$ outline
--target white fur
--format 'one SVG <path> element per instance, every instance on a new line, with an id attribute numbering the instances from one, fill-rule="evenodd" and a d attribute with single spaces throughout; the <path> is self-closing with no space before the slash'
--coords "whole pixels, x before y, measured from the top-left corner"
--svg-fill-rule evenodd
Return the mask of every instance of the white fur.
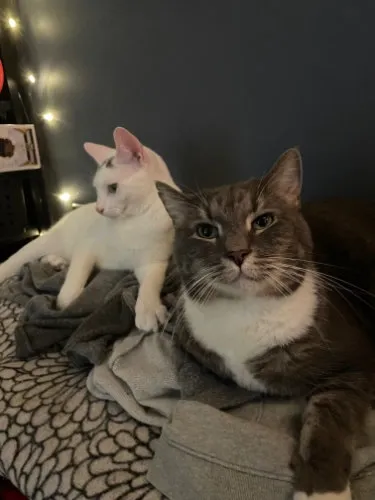
<path id="1" fill-rule="evenodd" d="M 184 299 L 185 314 L 195 337 L 205 348 L 213 351 L 221 356 L 227 368 L 237 383 L 246 388 L 254 390 L 267 392 L 267 388 L 251 374 L 245 364 L 250 360 L 277 345 L 282 345 L 300 337 L 304 334 L 312 323 L 318 300 L 315 291 L 315 284 L 311 274 L 307 273 L 304 282 L 293 294 L 284 297 L 263 297 L 246 294 L 239 297 L 217 299 L 204 305 L 192 300 L 185 292 Z"/>
<path id="2" fill-rule="evenodd" d="M 176 187 L 163 160 L 150 149 L 143 147 L 139 144 L 142 149 L 142 163 L 130 154 L 128 164 L 121 164 L 115 160 L 113 167 L 100 166 L 95 176 L 94 181 L 98 197 L 97 203 L 103 204 L 104 216 L 96 212 L 96 203 L 90 203 L 70 212 L 46 233 L 24 247 L 0 266 L 0 282 L 17 273 L 23 264 L 47 255 L 47 259 L 54 267 L 61 267 L 65 259 L 70 262 L 66 279 L 57 300 L 58 307 L 63 309 L 76 299 L 84 288 L 94 266 L 104 269 L 123 270 L 133 270 L 141 284 L 136 306 L 136 325 L 142 330 L 156 330 L 158 322 L 164 322 L 165 311 L 160 299 L 160 292 L 164 279 L 168 260 L 171 254 L 174 233 L 171 220 L 158 196 L 155 186 L 155 180 L 159 180 Z M 107 157 L 115 157 L 118 150 L 91 144 L 85 149 L 93 151 L 92 155 L 101 160 L 101 154 Z M 107 187 L 109 183 L 118 183 L 118 192 L 109 196 Z"/>
<path id="3" fill-rule="evenodd" d="M 338 493 L 334 492 L 320 493 L 313 493 L 312 495 L 308 495 L 302 492 L 296 492 L 294 495 L 293 500 L 351 500 L 352 498 L 349 486 L 342 492 Z"/>

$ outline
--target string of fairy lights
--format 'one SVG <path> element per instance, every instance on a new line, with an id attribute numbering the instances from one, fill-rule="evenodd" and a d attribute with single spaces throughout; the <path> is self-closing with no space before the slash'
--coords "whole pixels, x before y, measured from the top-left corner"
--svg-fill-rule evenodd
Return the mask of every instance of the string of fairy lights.
<path id="1" fill-rule="evenodd" d="M 20 30 L 20 22 L 16 17 L 9 15 L 6 20 L 6 24 L 9 29 L 15 33 Z M 52 111 L 47 109 L 39 115 L 45 123 L 52 124 L 56 121 L 56 116 Z M 60 193 L 56 196 L 65 204 L 72 204 L 73 208 L 76 204 L 72 203 L 72 196 L 70 192 L 65 190 Z M 31 72 L 26 72 L 25 78 L 29 84 L 33 85 L 37 83 L 37 77 Z"/>
<path id="2" fill-rule="evenodd" d="M 9 16 L 7 19 L 7 24 L 9 28 L 13 31 L 15 31 L 19 30 L 20 26 L 19 22 L 15 17 Z M 53 112 L 49 110 L 47 110 L 41 114 L 42 119 L 46 122 L 54 122 L 55 120 L 55 116 Z M 33 73 L 29 72 L 26 75 L 26 79 L 29 83 L 33 85 L 37 82 L 37 78 L 36 77 Z"/>

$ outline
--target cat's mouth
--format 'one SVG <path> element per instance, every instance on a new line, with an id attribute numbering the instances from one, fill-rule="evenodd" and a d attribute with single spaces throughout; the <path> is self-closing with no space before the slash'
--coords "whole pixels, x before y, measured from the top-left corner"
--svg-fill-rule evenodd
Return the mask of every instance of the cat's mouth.
<path id="1" fill-rule="evenodd" d="M 261 272 L 254 270 L 246 271 L 246 272 L 242 269 L 238 269 L 236 275 L 232 275 L 229 280 L 229 284 L 235 284 L 233 285 L 249 282 L 256 282 L 258 283 L 264 280 L 264 276 Z"/>
<path id="2" fill-rule="evenodd" d="M 241 281 L 241 280 L 245 282 L 247 281 L 254 282 L 258 282 L 263 281 L 264 278 L 261 273 L 253 272 L 250 274 L 245 273 L 243 270 L 240 270 L 240 272 L 237 278 L 237 281 Z"/>
<path id="3" fill-rule="evenodd" d="M 119 217 L 119 214 L 107 213 L 109 214 L 101 214 L 105 217 L 109 219 L 115 219 Z"/>
<path id="4" fill-rule="evenodd" d="M 108 212 L 103 212 L 102 215 L 107 218 L 110 219 L 114 219 L 118 218 L 124 214 L 125 208 L 122 210 L 117 209 L 111 210 L 106 211 Z"/>

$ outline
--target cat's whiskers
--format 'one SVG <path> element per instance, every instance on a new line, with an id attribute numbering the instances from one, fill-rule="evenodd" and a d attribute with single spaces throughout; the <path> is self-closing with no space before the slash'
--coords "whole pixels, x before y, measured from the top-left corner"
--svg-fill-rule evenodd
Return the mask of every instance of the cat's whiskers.
<path id="1" fill-rule="evenodd" d="M 210 301 L 215 292 L 215 288 L 214 286 L 218 279 L 218 277 L 214 277 L 212 283 L 211 282 L 210 286 L 206 287 L 206 292 L 200 300 L 203 306 L 208 302 Z"/>
<path id="2" fill-rule="evenodd" d="M 370 297 L 375 298 L 375 295 L 371 293 L 364 289 L 344 280 L 322 272 L 315 269 L 310 269 L 311 273 L 317 278 L 319 278 L 326 283 L 328 283 L 332 286 L 334 290 L 338 291 L 338 288 L 352 294 L 356 298 L 360 300 L 369 307 L 375 310 L 374 306 L 367 301 L 362 297 L 356 293 L 352 288 L 353 288 L 369 296 Z M 287 263 L 286 265 L 289 270 L 293 268 L 300 271 L 304 268 L 300 268 L 297 266 L 289 266 Z"/>
<path id="3" fill-rule="evenodd" d="M 188 290 L 193 300 L 198 300 L 205 303 L 211 298 L 215 290 L 213 285 L 220 275 L 220 269 L 216 268 L 204 268 L 200 270 L 200 277 L 197 281 L 196 276 L 194 276 L 184 283 L 174 306 L 171 312 L 169 313 L 168 318 L 161 332 L 161 335 L 165 334 L 166 329 L 172 319 L 175 318 L 172 333 L 172 339 L 173 339 L 176 331 L 181 324 L 184 318 L 184 312 L 182 306 L 184 298 L 184 293 Z M 211 279 L 214 281 L 210 283 L 205 283 L 205 281 Z M 176 312 L 178 312 L 177 317 L 175 317 Z"/>
<path id="4" fill-rule="evenodd" d="M 285 290 L 283 290 L 283 287 L 281 282 L 274 276 L 269 272 L 266 272 L 265 275 L 266 281 L 267 279 L 270 283 L 281 295 L 285 297 L 286 295 Z"/>
<path id="5" fill-rule="evenodd" d="M 272 254 L 274 255 L 266 256 L 262 257 L 264 256 L 259 257 L 260 260 L 270 260 L 268 259 L 280 261 L 289 260 L 294 262 L 298 262 L 310 264 L 314 264 L 341 269 L 349 269 L 348 267 L 340 266 L 324 262 L 317 261 L 312 259 L 302 259 L 298 257 L 288 257 L 288 254 Z"/>
<path id="6" fill-rule="evenodd" d="M 375 310 L 375 308 L 369 303 L 349 289 L 340 284 L 335 283 L 333 280 L 331 282 L 325 275 L 321 276 L 321 272 L 312 269 L 309 270 L 320 287 L 326 290 L 336 292 L 348 305 L 356 316 L 359 313 L 351 302 L 340 290 L 340 288 L 351 293 L 357 298 L 361 300 L 369 307 Z M 295 266 L 291 266 L 286 264 L 279 263 L 275 265 L 275 269 L 282 266 L 287 273 L 289 278 L 299 278 L 303 277 L 302 272 L 306 274 L 306 269 Z M 338 313 L 344 320 L 345 318 L 343 312 L 331 301 L 326 294 L 325 299 Z"/>
<path id="7" fill-rule="evenodd" d="M 374 298 L 375 298 L 375 294 L 373 294 L 367 290 L 364 289 L 353 283 L 318 270 L 315 268 L 313 271 L 332 280 L 336 281 L 343 284 L 343 285 L 347 285 L 356 289 Z M 287 263 L 283 263 L 278 259 L 288 259 L 283 256 L 274 256 L 270 257 L 263 257 L 259 260 L 264 261 L 274 261 L 281 264 L 290 265 Z M 309 263 L 319 265 L 325 264 L 317 261 L 312 260 L 308 260 L 304 261 L 301 259 L 298 258 L 294 259 L 289 259 L 287 260 L 292 260 Z M 305 269 L 299 266 L 295 266 L 301 270 Z M 331 267 L 341 267 L 339 266 L 335 266 L 331 265 Z M 347 267 L 342 269 L 348 269 Z"/>
<path id="8" fill-rule="evenodd" d="M 203 291 L 203 294 L 206 289 L 211 289 L 213 288 L 213 284 L 216 282 L 218 277 L 220 276 L 219 271 L 213 270 L 208 273 L 208 274 L 204 276 L 189 289 L 189 293 L 193 299 L 202 302 L 202 293 Z M 214 283 L 205 283 L 208 279 L 212 279 Z M 196 292 L 191 292 L 196 289 L 197 288 Z"/>

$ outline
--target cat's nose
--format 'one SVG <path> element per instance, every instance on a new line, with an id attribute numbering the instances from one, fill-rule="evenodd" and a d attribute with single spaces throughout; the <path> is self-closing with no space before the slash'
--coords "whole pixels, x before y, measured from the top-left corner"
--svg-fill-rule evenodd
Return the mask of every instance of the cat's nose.
<path id="1" fill-rule="evenodd" d="M 103 214 L 104 210 L 104 208 L 102 207 L 96 206 L 96 210 L 99 214 Z"/>
<path id="2" fill-rule="evenodd" d="M 234 251 L 231 251 L 227 253 L 227 258 L 231 260 L 239 267 L 242 265 L 246 257 L 249 253 L 249 250 L 238 250 Z"/>

